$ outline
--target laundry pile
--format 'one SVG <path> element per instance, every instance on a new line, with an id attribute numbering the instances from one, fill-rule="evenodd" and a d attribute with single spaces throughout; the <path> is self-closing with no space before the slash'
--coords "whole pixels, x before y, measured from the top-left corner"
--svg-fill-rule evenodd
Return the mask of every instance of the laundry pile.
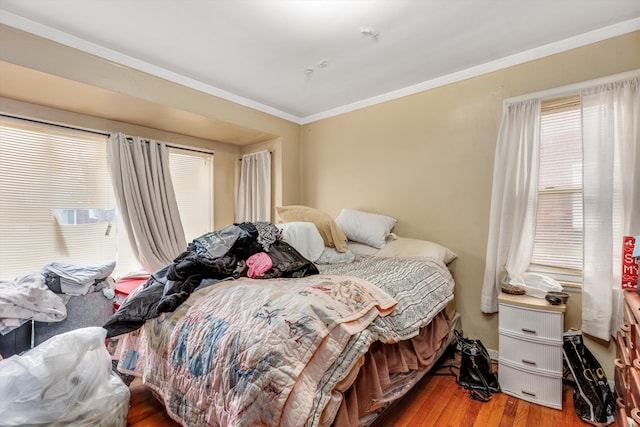
<path id="1" fill-rule="evenodd" d="M 84 295 L 92 290 L 110 290 L 113 294 L 114 282 L 110 275 L 115 267 L 115 261 L 90 265 L 85 265 L 65 263 L 51 263 L 45 266 L 41 272 L 28 274 L 9 280 L 0 281 L 0 338 L 30 320 L 41 322 L 59 322 L 64 320 L 67 316 L 66 304 L 70 297 Z M 103 292 L 107 297 L 108 292 Z"/>

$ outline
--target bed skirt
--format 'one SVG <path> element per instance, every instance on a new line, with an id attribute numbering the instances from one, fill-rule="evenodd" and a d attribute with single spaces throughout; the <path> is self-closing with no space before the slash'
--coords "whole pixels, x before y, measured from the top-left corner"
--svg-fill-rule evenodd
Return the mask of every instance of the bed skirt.
<path id="1" fill-rule="evenodd" d="M 426 326 L 420 330 L 420 334 L 412 339 L 392 344 L 374 343 L 358 365 L 356 377 L 352 384 L 344 390 L 336 389 L 324 412 L 319 426 L 354 427 L 370 425 L 392 403 L 403 396 L 428 372 L 451 342 L 452 331 L 457 320 L 457 316 L 450 322 L 444 310 Z"/>

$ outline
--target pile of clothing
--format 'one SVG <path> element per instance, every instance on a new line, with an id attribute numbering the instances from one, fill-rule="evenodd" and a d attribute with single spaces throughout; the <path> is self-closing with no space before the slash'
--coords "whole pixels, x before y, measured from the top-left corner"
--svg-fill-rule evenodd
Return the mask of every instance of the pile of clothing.
<path id="1" fill-rule="evenodd" d="M 0 335 L 5 335 L 30 320 L 41 322 L 62 322 L 67 316 L 66 304 L 70 297 L 84 295 L 92 290 L 109 289 L 114 289 L 114 281 L 110 276 L 115 267 L 115 261 L 90 265 L 86 265 L 63 263 L 52 263 L 45 266 L 41 272 L 28 274 L 5 281 L 0 281 Z"/>
<path id="2" fill-rule="evenodd" d="M 53 322 L 65 320 L 67 314 L 66 308 L 62 299 L 50 290 L 45 284 L 45 277 L 41 274 L 35 273 L 23 276 L 7 281 L 0 281 L 0 335 L 5 335 L 30 320 Z"/>
<path id="3" fill-rule="evenodd" d="M 170 264 L 152 274 L 148 280 L 128 297 L 113 316 L 104 325 L 108 338 L 124 334 L 140 328 L 146 320 L 158 317 L 161 313 L 174 311 L 195 290 L 227 280 L 232 280 L 244 276 L 262 279 L 281 277 L 302 277 L 319 273 L 317 267 L 287 243 L 280 239 L 280 233 L 277 227 L 269 222 L 246 222 L 230 225 L 220 230 L 207 233 L 193 240 L 183 252 Z"/>
<path id="4" fill-rule="evenodd" d="M 108 287 L 113 288 L 111 274 L 115 268 L 115 261 L 108 262 L 86 265 L 67 263 L 55 262 L 48 264 L 43 268 L 42 273 L 45 277 L 45 281 L 48 287 L 55 293 L 77 296 L 86 294 L 93 289 L 100 290 Z"/>

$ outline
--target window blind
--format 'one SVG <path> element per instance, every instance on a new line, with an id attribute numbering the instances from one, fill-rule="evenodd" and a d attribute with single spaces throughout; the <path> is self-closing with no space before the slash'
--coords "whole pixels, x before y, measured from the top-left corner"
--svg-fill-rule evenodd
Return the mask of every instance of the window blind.
<path id="1" fill-rule="evenodd" d="M 91 263 L 114 260 L 116 252 L 115 233 L 108 231 L 116 206 L 107 167 L 106 154 L 106 136 L 70 129 L 4 117 L 0 117 L 0 197 L 2 207 L 0 211 L 0 233 L 2 240 L 0 247 L 0 279 L 10 279 L 23 274 L 40 271 L 45 265 L 53 261 L 81 263 Z"/>
<path id="2" fill-rule="evenodd" d="M 190 241 L 208 232 L 213 231 L 214 222 L 213 209 L 213 155 L 209 153 L 198 152 L 172 147 L 170 151 L 170 168 L 174 189 L 186 239 Z"/>
<path id="3" fill-rule="evenodd" d="M 536 233 L 531 264 L 533 269 L 573 276 L 581 276 L 583 257 L 582 162 L 582 134 L 580 100 L 577 96 L 562 98 L 543 102 L 541 118 L 538 202 L 536 220 Z"/>

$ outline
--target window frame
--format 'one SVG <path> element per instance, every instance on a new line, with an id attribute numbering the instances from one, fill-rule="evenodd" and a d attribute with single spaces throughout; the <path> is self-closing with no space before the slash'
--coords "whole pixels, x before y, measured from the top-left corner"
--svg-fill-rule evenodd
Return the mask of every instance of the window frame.
<path id="1" fill-rule="evenodd" d="M 559 114 L 566 112 L 578 113 L 578 127 L 580 131 L 579 135 L 580 153 L 579 166 L 580 164 L 579 183 L 563 183 L 558 179 L 553 186 L 543 187 L 539 183 L 538 194 L 538 201 L 535 214 L 536 234 L 532 251 L 532 259 L 527 271 L 546 274 L 558 281 L 566 287 L 573 288 L 582 288 L 582 264 L 579 268 L 572 268 L 568 266 L 552 265 L 540 263 L 536 263 L 536 252 L 538 256 L 553 257 L 553 252 L 536 251 L 542 242 L 538 241 L 538 233 L 541 221 L 539 220 L 540 208 L 540 201 L 542 197 L 549 198 L 557 195 L 559 199 L 567 195 L 579 195 L 581 227 L 583 226 L 583 204 L 584 206 L 582 179 L 583 170 L 582 151 L 582 122 L 580 93 L 567 95 L 543 100 L 541 105 L 540 142 L 539 149 L 541 153 L 538 174 L 539 181 L 544 166 L 542 158 L 543 144 L 551 144 L 553 140 L 547 141 L 543 138 L 544 115 Z M 581 230 L 579 239 L 580 251 L 579 261 L 581 265 L 584 259 L 583 247 L 584 243 L 584 236 Z M 552 136 L 558 137 L 563 132 L 558 132 Z M 565 120 L 564 126 L 570 124 L 569 120 Z M 572 243 L 567 241 L 564 246 L 566 247 Z M 556 123 L 549 123 L 548 126 L 552 127 Z M 548 173 L 558 172 L 558 170 L 552 170 Z M 575 116 L 569 119 L 575 121 Z M 568 204 L 572 204 L 569 197 Z M 547 210 L 547 214 L 553 211 Z M 548 220 L 546 224 L 552 224 Z M 571 142 L 575 144 L 577 140 Z"/>

